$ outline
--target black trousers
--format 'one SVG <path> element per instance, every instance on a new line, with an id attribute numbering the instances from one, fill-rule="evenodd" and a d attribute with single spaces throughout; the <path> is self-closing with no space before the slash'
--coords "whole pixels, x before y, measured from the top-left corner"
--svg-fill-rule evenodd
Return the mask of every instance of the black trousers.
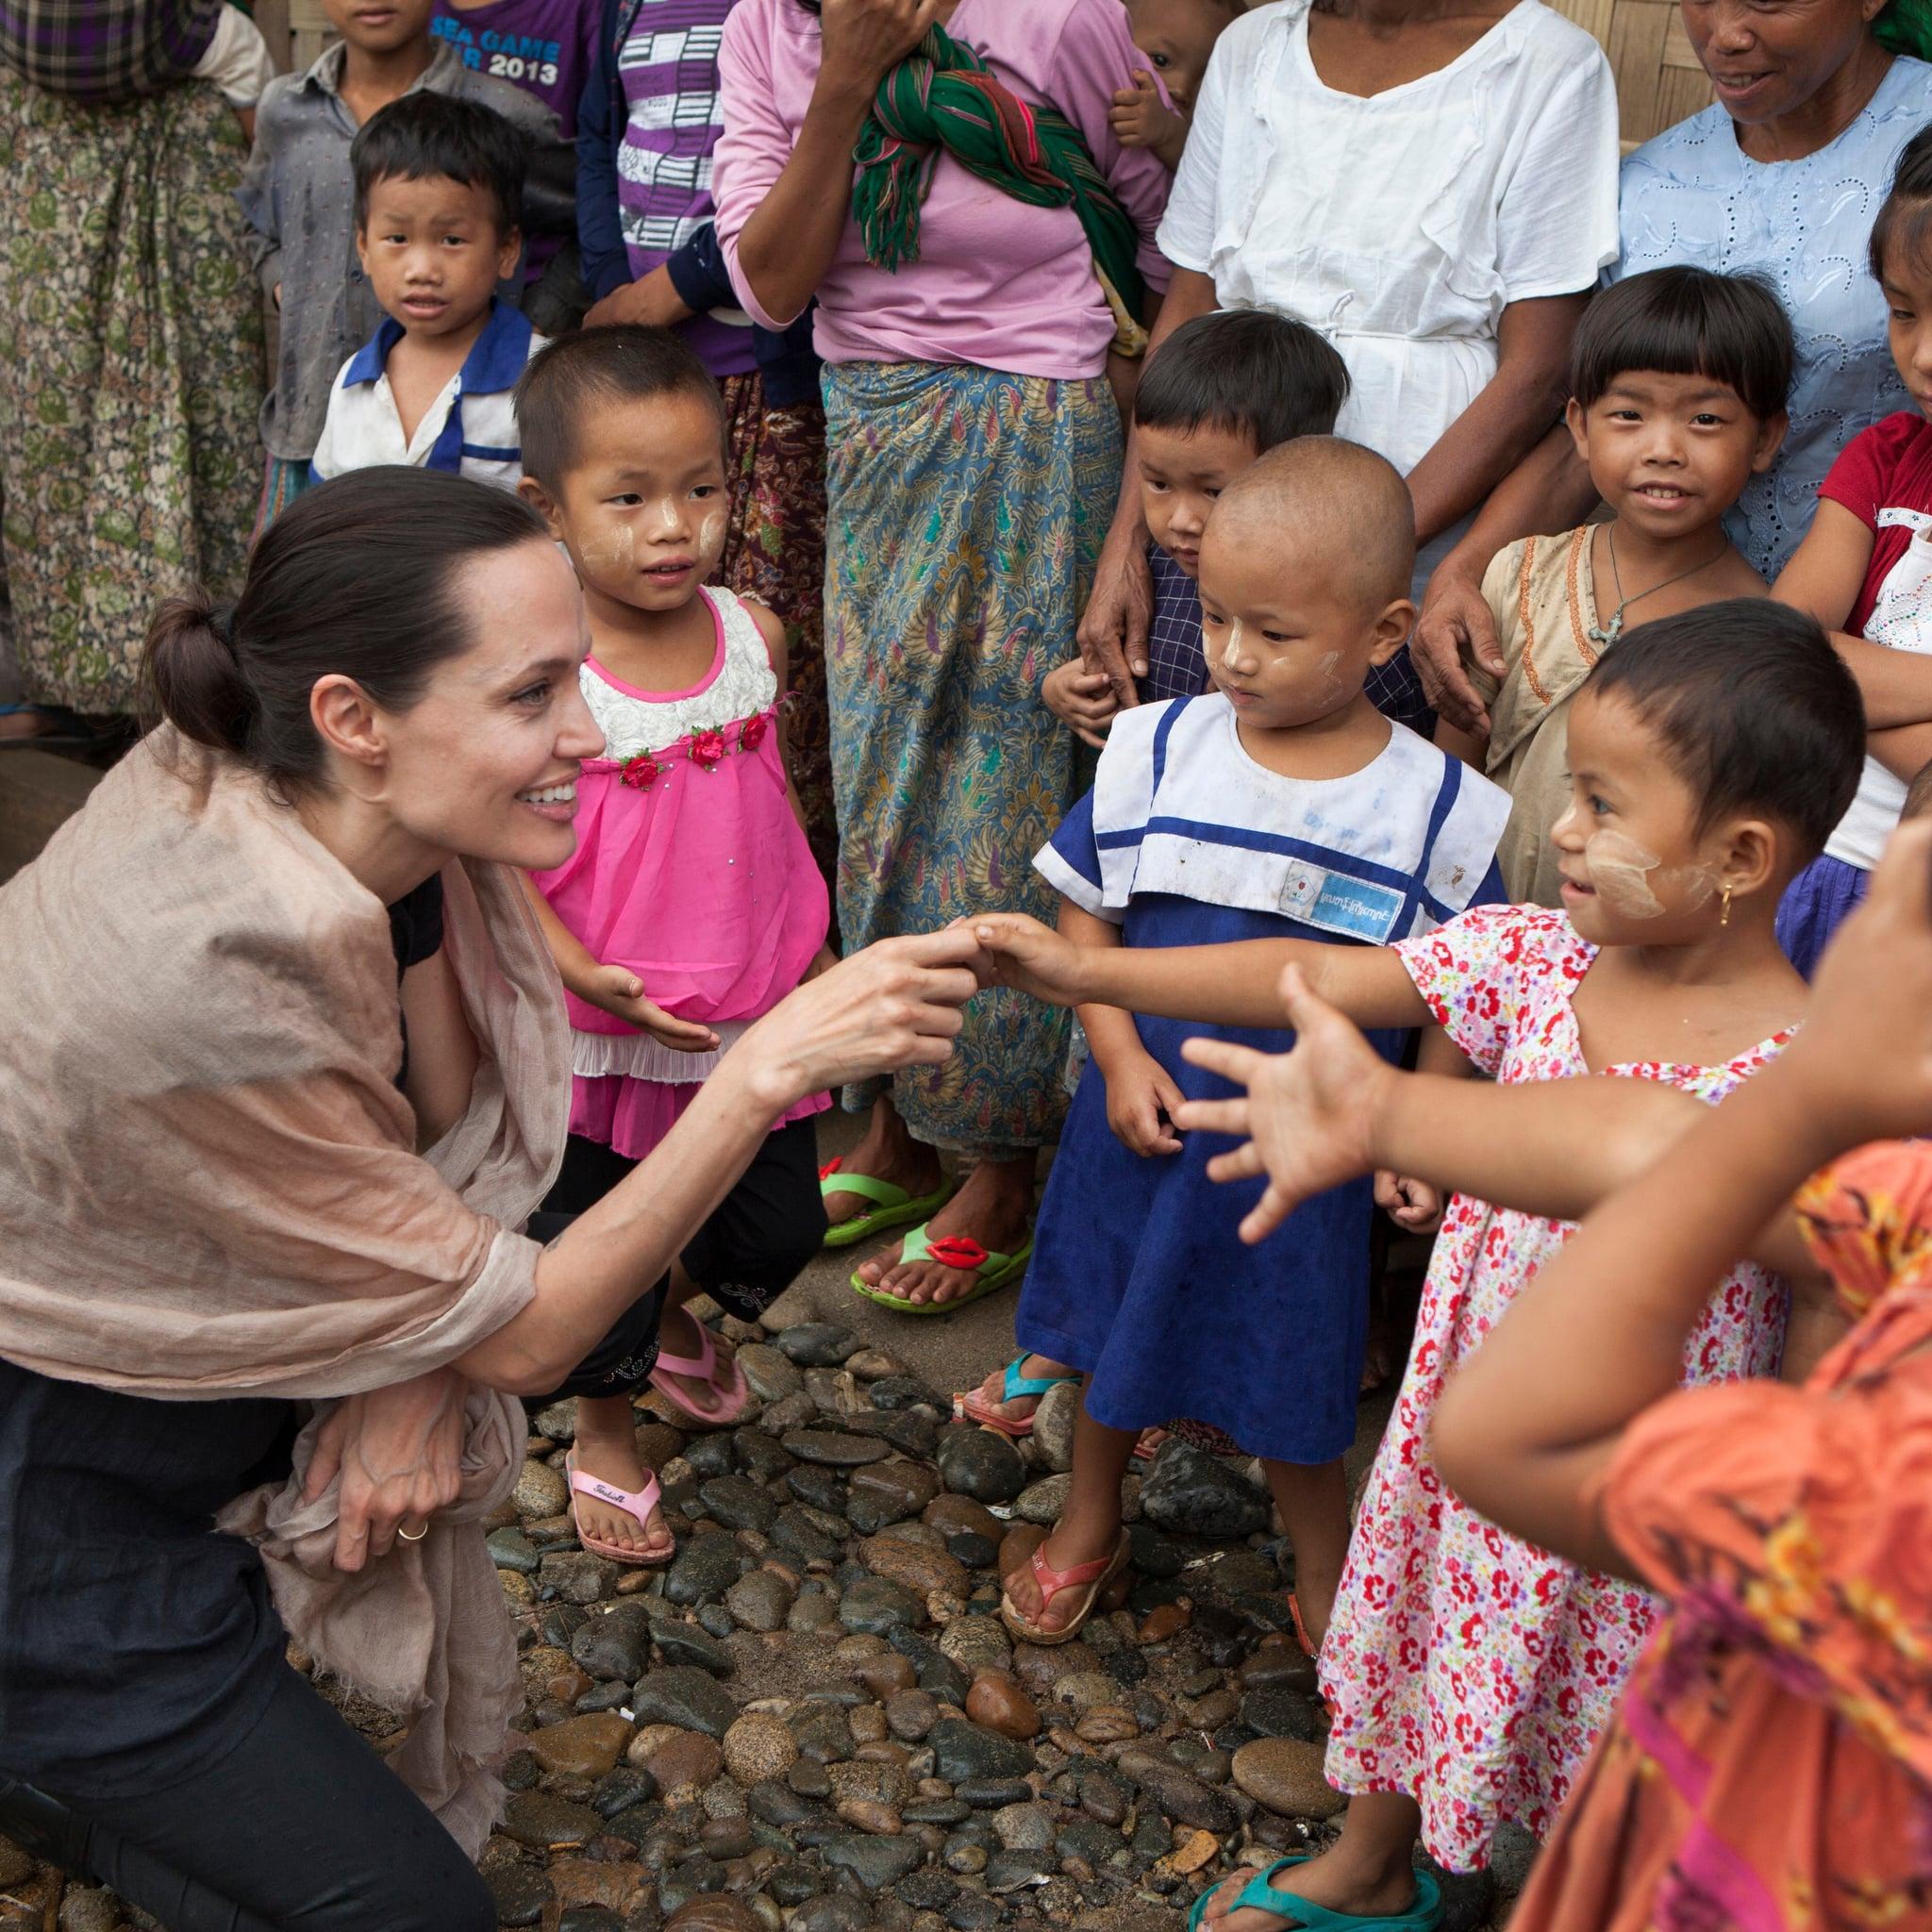
<path id="1" fill-rule="evenodd" d="M 772 1132 L 732 1190 L 682 1250 L 679 1258 L 694 1282 L 730 1313 L 754 1322 L 821 1249 L 827 1225 L 818 1176 L 815 1121 L 805 1118 Z M 668 1274 L 637 1301 L 558 1389 L 537 1400 L 539 1404 L 570 1395 L 598 1396 L 627 1393 L 644 1385 L 657 1360 L 658 1334 L 669 1284 Z M 572 1135 L 558 1177 L 527 1230 L 537 1240 L 549 1241 L 618 1185 L 638 1164 L 605 1145 Z"/>
<path id="2" fill-rule="evenodd" d="M 45 1793 L 0 1775 L 0 1832 L 72 1875 L 108 1886 L 174 1932 L 495 1932 L 497 1914 L 489 1890 L 447 1831 L 306 1681 L 290 1669 L 280 1674 L 270 1707 L 243 1743 L 219 1764 L 189 1780 L 158 1781 L 136 1797 L 104 1800 Z"/>

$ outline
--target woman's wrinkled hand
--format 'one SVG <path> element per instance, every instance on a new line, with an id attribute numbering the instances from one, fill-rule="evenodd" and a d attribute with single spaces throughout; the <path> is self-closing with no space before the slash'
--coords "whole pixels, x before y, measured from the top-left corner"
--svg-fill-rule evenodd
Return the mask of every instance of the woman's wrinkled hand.
<path id="1" fill-rule="evenodd" d="M 1276 1056 L 1225 1041 L 1193 1038 L 1183 1044 L 1184 1058 L 1248 1091 L 1231 1100 L 1185 1102 L 1174 1116 L 1179 1128 L 1246 1137 L 1242 1145 L 1209 1161 L 1207 1173 L 1217 1182 L 1266 1177 L 1264 1196 L 1240 1224 L 1241 1240 L 1254 1244 L 1274 1232 L 1298 1205 L 1318 1193 L 1375 1170 L 1374 1124 L 1390 1081 L 1399 1077 L 1350 1021 L 1309 991 L 1299 967 L 1289 966 L 1280 981 L 1287 1024 L 1297 1036 L 1289 1053 Z"/>
<path id="2" fill-rule="evenodd" d="M 962 923 L 936 932 L 877 941 L 807 980 L 746 1033 L 734 1051 L 751 1057 L 761 1102 L 783 1108 L 814 1092 L 919 1065 L 944 1062 L 962 1025 L 961 1008 L 980 988 L 981 949 L 971 926 Z"/>
<path id="3" fill-rule="evenodd" d="M 1467 663 L 1474 661 L 1500 681 L 1507 668 L 1497 637 L 1493 616 L 1478 581 L 1445 562 L 1431 576 L 1410 641 L 1410 653 L 1430 707 L 1451 724 L 1463 731 L 1486 736 L 1490 728 L 1489 710 L 1468 674 Z"/>
<path id="4" fill-rule="evenodd" d="M 346 1572 L 359 1572 L 370 1558 L 388 1555 L 401 1531 L 414 1541 L 435 1515 L 457 1501 L 460 1491 L 467 1383 L 455 1370 L 439 1370 L 391 1387 L 347 1398 L 328 1416 L 320 1428 L 304 1484 L 304 1502 L 315 1502 L 333 1482 L 339 1482 L 335 1568 Z"/>
<path id="5" fill-rule="evenodd" d="M 942 0 L 824 0 L 820 10 L 823 40 L 821 76 L 830 75 L 839 83 L 873 92 L 890 70 L 915 49 L 942 11 Z"/>
<path id="6" fill-rule="evenodd" d="M 1153 611 L 1152 581 L 1141 536 L 1118 524 L 1106 540 L 1096 572 L 1094 584 L 1077 628 L 1075 640 L 1088 671 L 1107 676 L 1120 708 L 1135 708 L 1141 702 L 1135 679 L 1148 675 L 1147 642 Z"/>

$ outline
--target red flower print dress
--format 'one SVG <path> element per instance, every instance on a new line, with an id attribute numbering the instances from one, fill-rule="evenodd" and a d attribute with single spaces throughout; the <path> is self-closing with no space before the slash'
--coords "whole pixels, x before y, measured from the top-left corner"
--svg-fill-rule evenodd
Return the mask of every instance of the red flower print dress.
<path id="1" fill-rule="evenodd" d="M 1493 1527 L 1447 1491 L 1428 1457 L 1427 1427 L 1447 1375 L 1486 1336 L 1521 1289 L 1574 1226 L 1455 1196 L 1438 1238 L 1406 1377 L 1366 1487 L 1320 1670 L 1336 1716 L 1324 1767 L 1329 1783 L 1349 1794 L 1402 1790 L 1419 1800 L 1427 1849 L 1450 1870 L 1483 1867 L 1497 1825 L 1507 1818 L 1545 1834 L 1613 1712 L 1625 1678 L 1651 1630 L 1656 1600 L 1636 1586 L 1584 1572 Z M 1438 1021 L 1481 1071 L 1503 1084 L 1589 1075 L 1570 999 L 1596 956 L 1561 913 L 1531 908 L 1479 908 L 1397 950 Z M 1774 1374 L 1781 1354 L 1787 1298 L 1782 1280 L 1746 1263 L 1725 1277 L 1687 1346 L 1686 1382 L 1710 1383 Z M 1771 1060 L 1790 1036 L 1779 1034 L 1722 1067 L 1632 1062 L 1605 1072 L 1668 1082 L 1713 1104 Z"/>

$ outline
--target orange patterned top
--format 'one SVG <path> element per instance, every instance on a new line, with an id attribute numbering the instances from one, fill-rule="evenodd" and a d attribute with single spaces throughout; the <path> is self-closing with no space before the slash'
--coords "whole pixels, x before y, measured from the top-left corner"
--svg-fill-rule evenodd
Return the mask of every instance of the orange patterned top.
<path id="1" fill-rule="evenodd" d="M 1513 1932 L 1890 1932 L 1932 1925 L 1932 1144 L 1883 1142 L 1856 1152 L 1808 1182 L 1796 1205 L 1808 1243 L 1858 1324 L 1801 1389 L 1762 1382 L 1690 1390 L 1659 1402 L 1629 1431 L 1602 1492 L 1607 1524 L 1640 1575 L 1673 1601 L 1511 1923 Z"/>

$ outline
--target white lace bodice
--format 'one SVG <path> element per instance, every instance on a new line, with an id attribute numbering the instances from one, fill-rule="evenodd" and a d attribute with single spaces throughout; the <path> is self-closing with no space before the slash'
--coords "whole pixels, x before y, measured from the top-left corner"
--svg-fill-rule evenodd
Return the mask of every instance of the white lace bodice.
<path id="1" fill-rule="evenodd" d="M 690 693 L 658 698 L 640 696 L 614 684 L 590 661 L 580 671 L 580 686 L 587 704 L 607 740 L 605 758 L 621 762 L 644 753 L 655 753 L 694 733 L 717 728 L 770 708 L 778 693 L 767 646 L 744 603 L 727 589 L 708 587 L 701 592 L 715 608 L 723 635 L 722 658 L 708 682 Z"/>

